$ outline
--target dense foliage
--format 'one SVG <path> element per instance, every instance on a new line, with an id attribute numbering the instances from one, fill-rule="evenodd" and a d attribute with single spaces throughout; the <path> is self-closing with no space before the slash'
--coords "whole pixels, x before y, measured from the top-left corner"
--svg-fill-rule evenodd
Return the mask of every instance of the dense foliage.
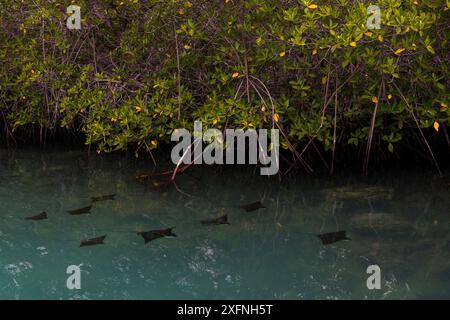
<path id="1" fill-rule="evenodd" d="M 395 145 L 421 145 L 425 138 L 449 143 L 446 127 L 450 125 L 449 92 L 449 0 L 381 0 L 374 2 L 351 0 L 178 0 L 77 0 L 72 2 L 56 0 L 0 0 L 0 111 L 5 133 L 2 138 L 12 139 L 21 129 L 45 131 L 66 127 L 68 132 L 83 132 L 87 144 L 93 144 L 99 152 L 125 149 L 150 150 L 169 140 L 174 127 L 193 128 L 193 120 L 202 120 L 205 125 L 222 129 L 226 127 L 256 128 L 277 126 L 283 131 L 281 145 L 302 154 L 303 150 L 331 151 L 337 148 L 371 151 L 366 145 L 374 145 L 379 152 L 396 152 Z M 68 30 L 66 9 L 73 2 L 81 7 L 82 30 Z M 367 8 L 371 3 L 381 7 L 381 29 L 367 30 Z"/>

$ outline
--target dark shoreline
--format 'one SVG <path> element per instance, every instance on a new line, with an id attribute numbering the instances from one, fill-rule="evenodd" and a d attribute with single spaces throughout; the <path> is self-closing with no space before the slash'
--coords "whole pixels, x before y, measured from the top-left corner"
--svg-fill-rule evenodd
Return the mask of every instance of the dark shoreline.
<path id="1" fill-rule="evenodd" d="M 77 143 L 58 141 L 52 141 L 42 145 L 25 143 L 12 146 L 0 145 L 0 153 L 12 155 L 17 151 L 27 150 L 50 154 L 54 152 L 76 152 L 85 156 L 86 161 L 92 158 L 106 159 L 111 158 L 125 159 L 136 165 L 143 164 L 151 170 L 156 172 L 160 171 L 171 170 L 175 167 L 170 158 L 171 148 L 175 145 L 162 145 L 157 149 L 152 151 L 152 156 L 148 153 L 141 153 L 136 158 L 134 150 L 119 151 L 97 154 L 95 148 L 87 146 L 81 143 Z M 309 172 L 299 164 L 295 168 L 289 169 L 293 156 L 289 151 L 280 149 L 280 160 L 281 164 L 279 174 L 272 176 L 277 179 L 281 178 L 301 176 L 326 177 L 332 176 L 337 177 L 349 174 L 363 177 L 365 175 L 363 171 L 364 153 L 356 154 L 348 151 L 345 155 L 336 158 L 334 174 L 330 174 L 329 166 L 325 166 L 324 160 L 330 160 L 332 156 L 327 154 L 327 159 L 311 152 L 305 154 L 304 160 L 312 167 L 313 171 Z M 371 159 L 368 175 L 369 177 L 381 172 L 393 172 L 425 171 L 439 176 L 438 172 L 432 162 L 424 155 L 407 149 L 402 153 L 391 155 L 386 159 L 382 159 L 376 152 Z M 445 180 L 450 174 L 450 150 L 446 150 L 445 145 L 440 148 L 433 150 Z M 239 171 L 243 170 L 254 171 L 254 175 L 259 175 L 259 165 L 215 165 L 211 166 L 203 164 L 194 166 L 198 168 L 206 168 L 219 171 L 224 170 Z"/>

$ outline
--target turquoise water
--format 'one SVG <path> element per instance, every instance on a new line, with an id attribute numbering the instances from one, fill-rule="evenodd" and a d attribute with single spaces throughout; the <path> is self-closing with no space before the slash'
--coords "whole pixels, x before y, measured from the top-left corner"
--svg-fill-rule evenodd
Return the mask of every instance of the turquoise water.
<path id="1" fill-rule="evenodd" d="M 450 298 L 450 191 L 446 181 L 436 177 L 434 172 L 417 171 L 374 174 L 368 178 L 358 176 L 316 177 L 299 174 L 283 181 L 258 176 L 254 168 L 196 167 L 177 178 L 177 189 L 174 185 L 165 192 L 156 192 L 149 182 L 138 182 L 131 179 L 136 173 L 146 171 L 162 171 L 168 168 L 160 164 L 155 169 L 151 161 L 122 156 L 89 156 L 84 151 L 44 150 L 0 151 L 0 299 L 352 299 L 409 299 Z M 136 231 L 175 227 L 176 238 L 161 238 L 146 244 Z M 71 216 L 65 211 L 90 205 L 90 196 L 107 195 L 117 193 L 116 200 L 95 203 L 90 215 Z M 346 230 L 351 240 L 324 246 L 314 234 Z M 68 265 L 81 265 L 81 290 L 69 290 L 66 286 Z M 376 263 L 381 269 L 381 290 L 368 290 L 366 267 Z M 228 212 L 230 225 L 202 226 L 200 220 L 217 216 Z M 79 248 L 80 240 L 98 236 L 107 234 L 104 245 Z M 262 199 L 267 208 L 247 213 L 237 206 Z M 29 221 L 22 218 L 46 210 L 49 219 L 41 221 Z"/>

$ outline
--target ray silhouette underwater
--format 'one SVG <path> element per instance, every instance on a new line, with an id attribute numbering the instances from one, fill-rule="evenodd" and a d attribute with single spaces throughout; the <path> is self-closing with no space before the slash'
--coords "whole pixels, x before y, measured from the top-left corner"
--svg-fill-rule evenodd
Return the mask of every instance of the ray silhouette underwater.
<path id="1" fill-rule="evenodd" d="M 104 244 L 107 233 L 116 233 L 137 234 L 143 238 L 145 244 L 154 240 L 165 237 L 178 237 L 173 231 L 174 227 L 169 228 L 135 232 L 130 231 L 112 229 L 107 231 L 104 235 L 96 237 L 82 239 L 80 243 L 80 247 L 94 246 L 95 245 Z M 294 232 L 301 234 L 311 236 L 315 236 L 319 238 L 324 246 L 332 244 L 340 241 L 351 240 L 347 235 L 347 231 L 343 230 L 338 231 L 318 234 L 316 233 L 310 233 Z M 70 210 L 66 211 L 71 215 L 77 215 L 90 214 L 91 211 L 95 202 L 110 200 L 114 200 L 116 195 L 117 194 L 109 194 L 111 195 L 106 195 L 91 197 L 92 201 L 91 205 L 77 209 Z M 222 225 L 228 225 L 230 224 L 228 220 L 229 216 L 228 213 L 211 218 L 200 220 L 200 224 L 205 226 Z M 262 199 L 251 203 L 239 206 L 239 207 L 247 212 L 256 211 L 263 208 L 268 208 L 262 203 Z M 47 220 L 49 215 L 44 210 L 43 212 L 23 218 L 21 219 L 34 221 Z M 71 239 L 65 239 L 65 241 L 75 241 Z"/>
<path id="2" fill-rule="evenodd" d="M 45 212 L 42 212 L 38 214 L 31 216 L 23 218 L 26 220 L 33 220 L 35 221 L 48 219 L 47 212 L 43 211 Z"/>
<path id="3" fill-rule="evenodd" d="M 100 244 L 104 244 L 104 239 L 105 239 L 107 235 L 105 233 L 105 235 L 88 239 L 81 240 L 80 247 L 89 246 L 99 245 Z"/>
<path id="4" fill-rule="evenodd" d="M 111 194 L 109 195 L 104 195 L 95 197 L 91 197 L 92 204 L 93 203 L 103 201 L 110 201 L 115 200 L 115 198 L 116 194 Z"/>
<path id="5" fill-rule="evenodd" d="M 241 207 L 239 208 L 246 210 L 244 211 L 249 212 L 256 211 L 257 210 L 266 208 L 267 207 L 263 205 L 261 200 L 255 202 L 239 206 Z"/>
<path id="6" fill-rule="evenodd" d="M 347 237 L 347 231 L 343 230 L 339 230 L 339 231 L 323 233 L 298 232 L 293 233 L 307 236 L 311 236 L 319 238 L 323 246 L 329 245 L 340 241 L 348 241 L 353 240 Z"/>
<path id="7" fill-rule="evenodd" d="M 228 221 L 228 215 L 226 214 L 219 217 L 208 219 L 201 220 L 200 223 L 203 225 L 213 225 L 230 224 Z"/>
<path id="8" fill-rule="evenodd" d="M 75 215 L 88 214 L 92 213 L 90 212 L 91 210 L 93 205 L 91 203 L 91 205 L 81 208 L 77 209 L 69 210 L 66 211 L 71 215 Z"/>
<path id="9" fill-rule="evenodd" d="M 137 235 L 143 236 L 144 242 L 146 244 L 151 241 L 164 237 L 177 237 L 177 235 L 171 231 L 175 228 L 173 227 L 170 228 L 155 230 L 137 232 Z"/>

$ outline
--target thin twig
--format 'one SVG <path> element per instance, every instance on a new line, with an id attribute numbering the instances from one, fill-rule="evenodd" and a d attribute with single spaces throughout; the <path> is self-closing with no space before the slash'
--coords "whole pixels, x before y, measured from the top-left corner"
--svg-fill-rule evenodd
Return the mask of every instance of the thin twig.
<path id="1" fill-rule="evenodd" d="M 179 53 L 178 40 L 178 35 L 177 35 L 175 23 L 173 23 L 174 32 L 175 38 L 176 51 L 177 67 L 177 74 L 178 94 L 178 120 L 180 120 L 181 114 L 181 80 L 180 61 Z"/>
<path id="2" fill-rule="evenodd" d="M 382 90 L 383 83 L 383 79 L 377 96 L 377 101 L 376 101 L 374 110 L 372 116 L 371 120 L 371 124 L 368 135 L 368 139 L 365 158 L 363 169 L 365 175 L 369 174 L 368 173 L 368 169 L 370 158 L 371 149 L 376 118 L 378 108 Z"/>
<path id="3" fill-rule="evenodd" d="M 406 104 L 416 124 L 417 128 L 418 128 L 426 146 L 429 152 L 436 167 L 440 177 L 443 177 L 443 175 L 439 165 L 429 144 L 421 128 L 417 118 L 414 113 L 414 111 L 401 91 L 395 83 L 393 83 L 394 87 L 395 87 Z"/>
<path id="4" fill-rule="evenodd" d="M 337 119 L 338 99 L 338 91 L 337 93 L 338 81 L 337 73 L 336 71 L 335 88 L 336 92 L 335 97 L 335 104 L 334 117 L 333 140 L 332 159 L 330 173 L 332 176 L 334 172 L 335 154 L 336 148 L 337 124 Z"/>

